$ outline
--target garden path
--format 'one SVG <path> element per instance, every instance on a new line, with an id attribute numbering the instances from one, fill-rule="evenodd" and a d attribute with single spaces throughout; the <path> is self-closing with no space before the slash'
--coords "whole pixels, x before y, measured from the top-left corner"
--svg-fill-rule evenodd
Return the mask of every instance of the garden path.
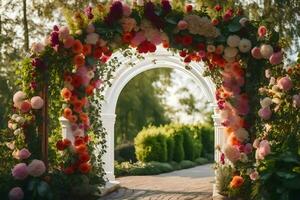
<path id="1" fill-rule="evenodd" d="M 117 179 L 121 184 L 121 188 L 118 190 L 100 199 L 107 200 L 174 200 L 191 200 L 189 199 L 198 200 L 208 200 L 212 199 L 212 195 L 214 176 L 214 172 L 211 164 L 186 169 L 163 174 L 150 176 L 136 176 L 122 177 Z"/>

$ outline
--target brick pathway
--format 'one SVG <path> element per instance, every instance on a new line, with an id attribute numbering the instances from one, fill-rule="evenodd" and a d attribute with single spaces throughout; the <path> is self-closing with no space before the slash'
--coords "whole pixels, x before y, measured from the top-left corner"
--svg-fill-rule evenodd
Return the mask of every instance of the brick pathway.
<path id="1" fill-rule="evenodd" d="M 212 165 L 204 165 L 193 168 L 152 176 L 134 176 L 118 178 L 117 181 L 121 182 L 121 188 L 118 190 L 100 199 L 107 200 L 176 200 L 212 200 L 213 179 L 214 173 L 212 169 Z"/>

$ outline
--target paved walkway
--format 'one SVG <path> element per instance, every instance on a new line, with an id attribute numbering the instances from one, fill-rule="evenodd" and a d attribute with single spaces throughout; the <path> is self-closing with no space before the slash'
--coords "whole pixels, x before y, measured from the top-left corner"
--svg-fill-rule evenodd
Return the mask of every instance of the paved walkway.
<path id="1" fill-rule="evenodd" d="M 176 200 L 212 200 L 213 179 L 214 173 L 211 165 L 209 164 L 188 169 L 176 171 L 159 175 L 149 176 L 138 176 L 122 177 L 117 179 L 121 184 L 121 188 L 118 190 L 102 198 L 104 200 Z"/>

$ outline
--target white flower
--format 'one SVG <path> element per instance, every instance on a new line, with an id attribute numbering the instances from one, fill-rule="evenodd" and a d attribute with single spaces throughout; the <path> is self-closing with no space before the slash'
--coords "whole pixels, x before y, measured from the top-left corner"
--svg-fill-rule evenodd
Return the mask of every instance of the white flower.
<path id="1" fill-rule="evenodd" d="M 268 97 L 264 98 L 264 99 L 260 101 L 260 103 L 262 107 L 262 108 L 269 107 L 272 103 L 272 99 Z"/>
<path id="2" fill-rule="evenodd" d="M 262 58 L 269 59 L 273 53 L 273 47 L 271 45 L 263 44 L 260 48 L 261 55 L 264 57 Z"/>
<path id="3" fill-rule="evenodd" d="M 276 80 L 273 76 L 272 78 L 271 76 L 269 85 L 274 85 L 276 82 Z"/>
<path id="4" fill-rule="evenodd" d="M 17 117 L 16 120 L 16 122 L 22 125 L 25 123 L 25 119 L 24 118 L 20 116 L 21 117 Z"/>
<path id="5" fill-rule="evenodd" d="M 22 133 L 22 129 L 20 127 L 18 130 L 17 128 L 14 132 L 14 136 L 15 134 L 16 136 Z"/>
<path id="6" fill-rule="evenodd" d="M 251 41 L 247 39 L 242 39 L 240 42 L 238 48 L 239 46 L 239 50 L 243 53 L 246 53 L 250 51 L 252 46 Z"/>
<path id="7" fill-rule="evenodd" d="M 144 0 L 138 0 L 136 1 L 138 6 L 143 6 L 144 4 Z"/>
<path id="8" fill-rule="evenodd" d="M 87 44 L 91 44 L 95 45 L 99 39 L 99 35 L 96 33 L 92 33 L 88 34 L 86 38 L 86 42 Z"/>
<path id="9" fill-rule="evenodd" d="M 224 56 L 227 58 L 234 58 L 238 53 L 238 49 L 233 47 L 226 47 L 224 51 Z"/>
<path id="10" fill-rule="evenodd" d="M 248 131 L 243 128 L 240 128 L 234 132 L 234 134 L 238 140 L 242 142 L 248 139 L 249 136 Z"/>
<path id="11" fill-rule="evenodd" d="M 11 128 L 12 130 L 16 130 L 17 128 L 17 124 L 13 123 L 11 126 Z"/>
<path id="12" fill-rule="evenodd" d="M 17 114 L 13 114 L 11 117 L 12 120 L 16 121 L 16 120 L 19 116 Z"/>
<path id="13" fill-rule="evenodd" d="M 213 53 L 214 51 L 215 53 L 216 47 L 214 45 L 207 45 L 207 52 Z"/>
<path id="14" fill-rule="evenodd" d="M 241 39 L 240 38 L 239 36 L 235 35 L 231 35 L 227 38 L 227 42 L 228 46 L 233 47 L 238 47 Z"/>
<path id="15" fill-rule="evenodd" d="M 240 19 L 239 23 L 243 26 L 247 25 L 245 24 L 250 20 L 248 19 L 244 17 Z"/>

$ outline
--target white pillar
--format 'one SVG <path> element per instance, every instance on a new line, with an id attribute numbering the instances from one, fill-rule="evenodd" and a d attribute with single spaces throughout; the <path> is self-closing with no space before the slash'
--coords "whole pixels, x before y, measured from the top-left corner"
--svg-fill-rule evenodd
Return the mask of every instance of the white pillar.
<path id="1" fill-rule="evenodd" d="M 63 117 L 60 117 L 59 120 L 61 124 L 62 128 L 62 133 L 63 139 L 67 139 L 71 141 L 73 145 L 75 140 L 75 139 L 72 132 L 71 127 L 69 120 Z"/>
<path id="2" fill-rule="evenodd" d="M 211 117 L 213 117 L 214 125 L 214 131 L 215 143 L 214 141 L 215 149 L 215 162 L 220 162 L 221 154 L 219 150 L 217 150 L 218 148 L 223 149 L 224 146 L 226 141 L 226 137 L 224 132 L 224 128 L 221 123 L 221 119 L 219 111 L 219 108 L 215 105 L 213 106 L 214 110 L 214 115 Z"/>
<path id="3" fill-rule="evenodd" d="M 103 126 L 106 130 L 107 131 L 106 140 L 107 147 L 106 152 L 103 156 L 103 161 L 105 162 L 104 166 L 104 170 L 106 173 L 106 178 L 107 178 L 109 182 L 111 182 L 115 181 L 114 168 L 114 128 L 115 124 L 116 116 L 115 114 L 107 114 L 103 113 L 102 115 L 101 113 L 101 118 L 103 125 Z"/>

